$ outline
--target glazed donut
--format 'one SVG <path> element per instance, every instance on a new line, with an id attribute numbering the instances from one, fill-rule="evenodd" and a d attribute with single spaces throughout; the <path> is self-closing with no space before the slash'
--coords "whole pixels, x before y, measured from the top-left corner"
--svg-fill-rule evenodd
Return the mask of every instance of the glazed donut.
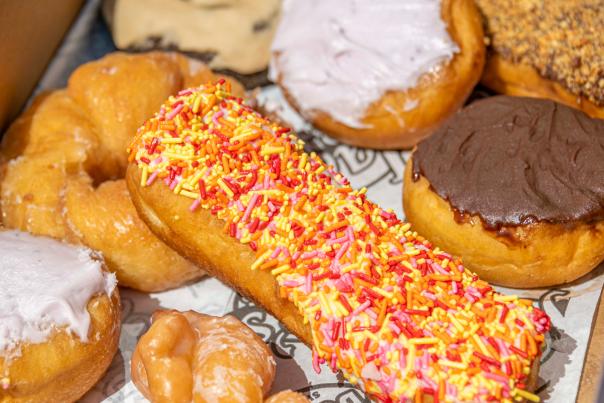
<path id="1" fill-rule="evenodd" d="M 131 364 L 132 380 L 144 396 L 153 402 L 262 402 L 273 382 L 275 373 L 275 361 L 270 351 L 262 339 L 249 328 L 232 316 L 215 317 L 191 311 L 184 312 L 172 311 L 157 311 L 153 316 L 152 327 L 140 338 L 133 355 Z"/>
<path id="2" fill-rule="evenodd" d="M 507 0 L 477 0 L 477 4 L 484 17 L 486 33 L 490 41 L 490 46 L 482 83 L 501 94 L 546 98 L 580 109 L 592 117 L 604 118 L 604 38 L 601 33 L 604 26 L 604 8 L 599 0 L 558 0 L 519 2 Z"/>
<path id="3" fill-rule="evenodd" d="M 269 73 L 271 79 L 279 84 L 292 106 L 319 129 L 343 142 L 358 146 L 383 149 L 411 147 L 434 130 L 449 116 L 461 107 L 479 79 L 484 65 L 485 50 L 480 16 L 472 0 L 419 0 L 400 2 L 387 0 L 373 1 L 291 1 L 284 2 L 282 19 L 272 46 L 272 56 Z"/>
<path id="4" fill-rule="evenodd" d="M 219 83 L 188 90 L 168 100 L 156 115 L 140 128 L 128 151 L 131 163 L 125 176 L 135 207 L 152 231 L 175 249 L 269 311 L 312 349 L 316 371 L 322 362 L 342 371 L 350 382 L 363 388 L 374 400 L 397 401 L 413 398 L 456 401 L 536 399 L 529 391 L 534 383 L 549 318 L 528 301 L 496 293 L 488 284 L 463 267 L 460 260 L 436 248 L 415 233 L 391 211 L 384 210 L 368 200 L 363 191 L 352 190 L 347 180 L 313 153 L 304 153 L 301 142 L 288 130 L 261 116 L 228 93 L 228 83 Z M 151 150 L 149 145 L 159 142 L 166 147 L 161 151 Z"/>
<path id="5" fill-rule="evenodd" d="M 416 230 L 439 246 L 461 257 L 467 267 L 489 282 L 516 288 L 546 287 L 569 282 L 589 272 L 604 260 L 604 121 L 590 118 L 580 111 L 547 100 L 501 96 L 478 101 L 465 108 L 429 138 L 419 144 L 406 168 L 403 191 L 405 215 Z"/>
<path id="6" fill-rule="evenodd" d="M 186 86 L 195 85 L 217 77 L 204 65 L 176 54 L 153 53 L 137 55 L 116 53 L 79 67 L 70 77 L 68 88 L 38 96 L 28 110 L 15 122 L 4 136 L 0 152 L 2 156 L 0 204 L 4 226 L 83 244 L 102 252 L 111 271 L 116 272 L 121 285 L 145 291 L 156 291 L 177 286 L 204 274 L 196 266 L 181 257 L 156 238 L 138 217 L 128 195 L 123 178 L 127 161 L 123 151 L 139 125 L 157 109 L 165 98 Z"/>
<path id="7" fill-rule="evenodd" d="M 27 111 L 15 121 L 4 135 L 0 152 L 3 157 L 0 203 L 2 207 L 2 222 L 8 228 L 15 228 L 42 235 L 46 235 L 61 239 L 66 239 L 66 229 L 61 217 L 60 196 L 64 181 L 69 172 L 76 172 L 82 169 L 91 170 L 95 164 L 92 150 L 98 147 L 98 140 L 92 129 L 88 124 L 84 115 L 64 90 L 38 96 Z"/>
<path id="8" fill-rule="evenodd" d="M 0 400 L 4 402 L 73 402 L 86 393 L 102 376 L 110 364 L 118 348 L 121 311 L 115 276 L 107 271 L 101 258 L 88 249 L 65 244 L 49 238 L 33 236 L 25 232 L 11 231 L 0 231 L 0 276 L 3 285 L 0 291 L 0 381 Z"/>

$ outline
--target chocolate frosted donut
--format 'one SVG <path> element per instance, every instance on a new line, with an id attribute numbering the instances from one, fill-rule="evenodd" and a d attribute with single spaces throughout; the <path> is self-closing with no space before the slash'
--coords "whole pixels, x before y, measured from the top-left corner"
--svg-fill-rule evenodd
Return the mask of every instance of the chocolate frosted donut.
<path id="1" fill-rule="evenodd" d="M 432 137 L 421 143 L 414 154 L 413 171 L 414 179 L 422 175 L 428 179 L 435 191 L 461 213 L 478 214 L 488 228 L 498 228 L 505 225 L 521 225 L 541 221 L 552 223 L 591 222 L 604 219 L 604 120 L 591 119 L 583 113 L 552 101 L 498 96 L 476 102 L 454 117 Z"/>
<path id="2" fill-rule="evenodd" d="M 604 257 L 604 120 L 592 119 L 582 112 L 548 100 L 499 96 L 475 102 L 453 117 L 431 137 L 419 144 L 407 169 L 404 199 L 406 215 L 417 230 L 438 245 L 463 257 L 466 265 L 491 282 L 518 287 L 544 286 L 571 281 L 595 267 Z"/>

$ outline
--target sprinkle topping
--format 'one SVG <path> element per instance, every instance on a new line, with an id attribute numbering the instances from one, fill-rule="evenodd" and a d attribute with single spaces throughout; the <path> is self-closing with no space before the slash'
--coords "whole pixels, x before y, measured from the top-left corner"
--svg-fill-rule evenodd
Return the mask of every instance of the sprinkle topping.
<path id="1" fill-rule="evenodd" d="M 313 366 L 318 372 L 324 363 L 333 370 L 340 369 L 352 384 L 358 384 L 373 398 L 386 402 L 431 396 L 436 401 L 484 400 L 505 401 L 521 398 L 538 401 L 538 397 L 526 391 L 531 365 L 539 356 L 550 322 L 546 314 L 533 306 L 530 301 L 501 295 L 464 268 L 458 259 L 432 246 L 389 210 L 383 210 L 366 198 L 365 189 L 353 190 L 346 179 L 313 153 L 304 153 L 302 142 L 288 129 L 271 122 L 229 94 L 228 82 L 221 81 L 172 96 L 155 116 L 142 126 L 130 148 L 130 160 L 138 165 L 141 172 L 141 186 L 151 186 L 160 181 L 175 193 L 191 199 L 190 212 L 204 208 L 224 222 L 224 231 L 252 249 L 257 256 L 251 270 L 269 270 L 278 283 L 281 296 L 294 303 L 312 330 Z"/>

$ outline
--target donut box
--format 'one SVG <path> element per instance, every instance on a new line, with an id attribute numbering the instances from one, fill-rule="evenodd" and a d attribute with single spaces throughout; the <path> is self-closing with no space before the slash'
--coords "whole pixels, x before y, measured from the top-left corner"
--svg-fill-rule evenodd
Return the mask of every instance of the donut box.
<path id="1" fill-rule="evenodd" d="M 152 348 L 151 338 L 155 327 L 159 328 L 170 321 L 170 312 L 193 310 L 207 315 L 220 316 L 230 314 L 236 322 L 242 322 L 246 333 L 250 329 L 255 333 L 254 337 L 266 348 L 267 356 L 274 360 L 272 369 L 267 372 L 268 383 L 259 387 L 265 397 L 273 395 L 271 402 L 289 399 L 308 399 L 312 401 L 336 401 L 341 400 L 364 402 L 373 399 L 377 401 L 388 401 L 389 396 L 399 396 L 402 387 L 393 380 L 390 387 L 379 382 L 386 378 L 374 356 L 369 361 L 365 355 L 352 363 L 360 363 L 360 370 L 349 369 L 339 372 L 333 370 L 345 364 L 336 359 L 325 356 L 325 351 L 330 351 L 332 336 L 324 336 L 326 341 L 318 342 L 299 328 L 278 310 L 258 298 L 260 293 L 245 291 L 237 282 L 210 270 L 242 293 L 237 292 L 217 279 L 209 277 L 200 278 L 203 274 L 195 264 L 203 265 L 204 259 L 196 260 L 194 253 L 186 254 L 179 248 L 184 238 L 177 242 L 152 225 L 153 218 L 138 216 L 145 215 L 139 201 L 134 200 L 134 206 L 123 209 L 124 202 L 139 183 L 142 189 L 161 182 L 183 197 L 192 199 L 192 203 L 183 210 L 182 217 L 205 208 L 203 203 L 204 193 L 212 193 L 214 188 L 211 178 L 204 182 L 208 187 L 204 192 L 196 181 L 193 188 L 181 189 L 171 176 L 171 167 L 164 172 L 143 168 L 147 164 L 155 163 L 161 165 L 162 161 L 153 161 L 152 138 L 145 146 L 150 155 L 131 152 L 134 143 L 128 145 L 131 155 L 127 165 L 136 160 L 136 167 L 148 170 L 126 185 L 120 177 L 128 154 L 119 155 L 116 151 L 127 147 L 119 142 L 115 145 L 95 141 L 93 135 L 89 136 L 86 118 L 92 121 L 93 130 L 124 131 L 136 132 L 136 127 L 131 128 L 126 124 L 103 127 L 103 116 L 87 105 L 93 105 L 101 111 L 111 110 L 112 104 L 93 104 L 103 97 L 103 90 L 107 95 L 122 90 L 118 87 L 103 87 L 104 75 L 111 76 L 129 71 L 134 83 L 137 77 L 155 77 L 157 65 L 167 78 L 165 82 L 153 79 L 153 86 L 141 82 L 150 99 L 164 91 L 175 94 L 176 98 L 157 110 L 162 122 L 180 119 L 181 113 L 186 113 L 188 108 L 203 119 L 204 101 L 199 102 L 199 110 L 195 112 L 195 100 L 189 97 L 196 93 L 185 88 L 199 86 L 211 80 L 219 89 L 214 95 L 221 101 L 222 114 L 209 119 L 215 124 L 230 115 L 225 105 L 243 95 L 243 88 L 233 81 L 234 98 L 224 94 L 229 90 L 221 90 L 226 80 L 230 83 L 231 78 L 215 75 L 201 63 L 197 63 L 193 59 L 175 54 L 153 54 L 145 60 L 123 55 L 107 55 L 115 50 L 106 26 L 102 20 L 99 1 L 85 4 L 51 63 L 49 68 L 38 82 L 36 95 L 50 88 L 66 87 L 65 91 L 34 100 L 31 108 L 37 108 L 32 121 L 35 127 L 36 116 L 42 121 L 42 113 L 53 113 L 54 107 L 63 112 L 64 121 L 78 128 L 79 134 L 72 139 L 66 139 L 61 157 L 66 163 L 64 172 L 59 164 L 55 164 L 39 189 L 67 172 L 67 186 L 57 186 L 60 202 L 46 201 L 52 208 L 39 217 L 30 215 L 24 208 L 35 199 L 36 182 L 32 182 L 28 187 L 15 187 L 15 192 L 23 192 L 24 197 L 7 196 L 6 190 L 10 186 L 21 186 L 18 172 L 35 171 L 38 163 L 26 163 L 33 156 L 45 155 L 56 160 L 59 154 L 46 150 L 34 142 L 26 143 L 25 150 L 21 149 L 20 136 L 25 130 L 12 128 L 4 133 L 3 169 L 4 191 L 3 198 L 12 202 L 3 204 L 5 226 L 16 226 L 19 221 L 14 217 L 7 219 L 13 210 L 20 213 L 26 230 L 36 232 L 36 220 L 43 225 L 52 222 L 55 233 L 49 235 L 89 246 L 93 249 L 102 250 L 110 270 L 116 272 L 119 281 L 122 319 L 118 351 L 103 377 L 82 397 L 82 401 L 101 401 L 114 402 L 155 400 L 154 389 L 149 387 L 147 375 L 151 374 L 151 356 L 144 349 Z M 533 365 L 541 367 L 534 381 L 520 381 L 512 390 L 503 392 L 502 398 L 513 397 L 530 401 L 560 402 L 575 398 L 579 401 L 589 401 L 597 394 L 600 362 L 604 352 L 598 336 L 604 330 L 599 308 L 599 302 L 604 281 L 602 274 L 603 265 L 589 271 L 598 262 L 600 239 L 594 238 L 593 245 L 594 257 L 585 257 L 585 267 L 577 269 L 572 279 L 562 276 L 541 283 L 521 284 L 512 275 L 505 283 L 519 288 L 507 288 L 500 286 L 482 288 L 483 282 L 475 287 L 470 285 L 470 292 L 463 297 L 470 301 L 469 310 L 478 296 L 471 296 L 477 286 L 480 293 L 491 293 L 494 303 L 507 304 L 505 309 L 495 310 L 493 314 L 501 315 L 500 322 L 504 321 L 508 310 L 521 311 L 513 306 L 516 300 L 506 299 L 511 294 L 517 295 L 522 306 L 530 307 L 531 320 L 526 322 L 519 316 L 514 322 L 514 327 L 537 326 L 538 336 L 536 349 L 540 351 Z M 412 171 L 421 175 L 429 171 L 415 169 L 416 160 L 412 159 L 413 151 L 379 150 L 375 148 L 389 148 L 376 143 L 375 147 L 359 148 L 345 143 L 355 143 L 347 138 L 352 132 L 343 137 L 334 134 L 334 126 L 318 124 L 314 115 L 301 107 L 300 92 L 296 92 L 295 98 L 285 87 L 265 82 L 246 100 L 277 124 L 290 127 L 304 143 L 305 158 L 319 158 L 325 161 L 327 169 L 334 178 L 348 178 L 353 189 L 362 189 L 362 197 L 377 203 L 383 210 L 382 219 L 389 220 L 390 215 L 404 220 L 403 191 L 413 186 Z M 515 368 L 506 370 L 506 355 L 502 354 L 502 347 L 496 339 L 485 336 L 482 340 L 470 341 L 477 350 L 469 362 L 480 366 L 481 370 L 487 372 L 490 365 L 501 369 L 503 374 L 515 372 Z M 235 184 L 229 178 L 216 182 L 217 190 L 233 198 L 241 197 L 241 205 L 233 208 L 249 216 L 250 224 L 253 228 L 254 204 L 244 196 L 240 186 Z M 427 380 L 413 380 L 423 385 L 419 396 L 425 394 L 446 400 L 458 395 L 452 389 L 430 384 Z M 476 210 L 454 210 L 462 204 L 454 204 L 451 222 L 467 223 L 481 216 Z M 465 104 L 495 100 L 494 93 L 478 85 L 474 88 Z M 352 333 L 345 335 L 346 325 L 337 327 L 333 321 L 329 326 L 329 333 L 337 335 L 341 331 L 343 342 L 336 339 L 340 352 L 350 348 L 351 355 L 358 347 L 348 347 L 345 340 L 351 340 Z M 139 134 L 149 130 L 166 130 L 178 145 L 178 128 L 170 128 L 168 123 L 155 123 L 151 120 L 139 129 Z M 430 239 L 438 239 L 438 245 L 428 244 L 428 248 L 435 248 L 440 269 L 446 271 L 435 275 L 445 275 L 450 262 L 457 262 L 452 255 L 439 255 L 440 238 L 431 234 Z M 417 337 L 414 327 L 405 327 L 412 336 L 406 336 L 419 346 L 413 353 L 421 354 L 425 344 L 436 343 L 436 336 Z M 511 243 L 518 242 L 518 233 L 510 233 L 506 226 L 493 219 L 498 235 Z M 165 265 L 174 267 L 172 278 L 164 281 L 160 269 L 150 276 L 145 272 L 154 265 Z M 531 343 L 528 334 L 517 343 L 510 341 L 515 355 L 529 351 Z M 136 245 L 137 250 L 148 247 L 146 259 L 137 261 L 125 245 Z M 225 233 L 247 245 L 246 236 L 247 232 L 239 233 L 237 228 L 227 227 Z M 105 56 L 102 60 L 78 79 L 78 72 L 86 71 L 86 65 L 72 75 L 74 68 Z M 199 329 L 203 326 L 194 314 L 185 314 L 191 329 Z M 279 282 L 281 288 L 298 287 L 298 280 L 293 277 Z M 4 389 L 14 393 L 14 382 L 9 375 L 1 380 Z M 390 299 L 395 290 L 386 285 L 381 285 L 378 294 Z M 497 276 L 490 278 L 488 273 L 480 272 L 480 267 L 485 267 L 484 263 L 476 263 L 477 267 L 472 270 L 497 283 Z M 569 225 L 562 209 L 557 217 L 556 225 Z M 274 275 L 289 274 L 284 266 L 266 267 L 275 271 Z M 87 87 L 94 79 L 101 83 L 94 92 L 86 93 Z M 423 364 L 415 364 L 415 355 L 409 359 L 409 351 L 405 349 L 406 365 L 412 362 L 421 370 Z M 357 302 L 353 300 L 350 310 L 345 302 L 341 302 L 343 311 L 349 313 L 355 310 Z M 87 223 L 91 214 L 98 214 L 100 224 L 91 225 Z M 399 336 L 401 323 L 394 321 L 391 335 Z M 265 247 L 270 244 L 255 240 L 250 248 Z M 350 232 L 359 237 L 366 236 L 365 231 L 352 228 Z M 267 255 L 253 264 L 260 267 L 270 260 Z M 422 315 L 423 309 L 410 308 L 409 315 Z M 455 355 L 450 355 L 443 362 L 457 365 Z M 83 167 L 81 172 L 75 175 L 69 163 Z M 244 250 L 234 246 L 228 252 L 238 256 Z M 413 214 L 422 214 L 422 203 L 414 207 Z M 277 259 L 281 253 L 286 254 L 278 248 L 270 251 Z M 169 151 L 166 157 L 161 151 L 156 154 L 169 159 L 177 151 Z M 519 221 L 531 224 L 531 217 L 519 217 Z M 372 297 L 363 297 L 357 305 L 362 306 Z M 477 55 L 473 62 L 482 65 L 482 55 Z M 408 236 L 408 240 L 421 239 L 421 234 Z M 407 102 L 405 113 L 414 108 L 412 103 Z M 368 223 L 369 232 L 380 233 L 380 228 L 373 229 Z M 210 207 L 223 209 L 228 205 L 215 204 Z M 305 317 L 305 322 L 316 320 L 314 315 Z M 453 199 L 438 193 L 446 203 Z M 599 171 L 594 171 L 594 178 L 596 188 Z M 589 200 L 582 205 L 584 210 L 589 210 Z M 425 210 L 433 208 L 431 204 L 425 201 Z M 131 244 L 130 238 L 140 239 L 139 243 Z M 416 215 L 412 218 L 409 212 L 407 217 L 413 221 L 419 220 Z M 117 116 L 124 111 L 117 108 L 113 113 Z M 69 141 L 78 145 L 72 149 L 67 145 Z M 547 279 L 547 267 L 543 267 L 543 277 Z M 337 243 L 335 234 L 328 246 Z M 190 261 L 181 258 L 175 251 L 185 255 Z M 136 114 L 138 110 L 130 109 L 126 114 Z M 486 311 L 490 308 L 490 302 L 482 305 Z M 174 231 L 177 227 L 173 220 L 169 222 Z M 572 265 L 561 260 L 560 267 Z M 320 298 L 310 304 L 322 305 Z M 586 119 L 581 125 L 588 126 L 592 123 Z M 471 142 L 465 141 L 468 150 L 473 146 Z M 290 132 L 278 130 L 277 136 Z M 389 360 L 384 352 L 382 362 Z M 430 294 L 437 291 L 429 289 L 424 291 Z M 79 7 L 73 4 L 72 14 Z M 268 159 L 274 150 L 269 147 Z M 424 155 L 420 162 L 424 164 L 427 159 Z M 55 210 L 60 218 L 55 222 Z M 343 179 L 341 187 L 349 184 Z M 123 286 L 138 288 L 139 292 Z M 290 395 L 288 389 L 299 393 Z M 450 290 L 455 293 L 459 284 Z M 103 165 L 98 161 L 112 161 Z M 368 393 L 357 387 L 359 383 Z M 294 166 L 301 164 L 294 159 Z M 372 338 L 368 331 L 365 338 Z M 103 228 L 100 236 L 97 228 Z M 477 80 L 472 79 L 471 88 Z M 583 154 L 575 159 L 581 161 Z M 337 235 L 340 228 L 334 227 Z M 434 178 L 430 172 L 426 177 Z M 64 18 L 69 21 L 68 12 Z M 95 206 L 88 209 L 81 206 Z M 411 208 L 406 203 L 405 210 Z M 148 340 L 144 344 L 138 340 Z M 18 79 L 20 83 L 28 80 Z M 303 219 L 297 220 L 305 225 Z M 435 184 L 431 189 L 438 189 Z M 380 316 L 379 309 L 375 315 Z M 156 318 L 150 322 L 152 315 Z M 273 80 L 279 81 L 276 75 Z M 275 150 L 281 147 L 274 145 Z M 521 289 L 527 286 L 531 289 Z"/>

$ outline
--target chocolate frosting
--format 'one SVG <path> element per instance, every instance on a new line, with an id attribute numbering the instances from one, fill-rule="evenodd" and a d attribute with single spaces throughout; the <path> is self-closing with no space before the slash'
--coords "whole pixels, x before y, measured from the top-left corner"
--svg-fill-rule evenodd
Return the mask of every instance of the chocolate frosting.
<path id="1" fill-rule="evenodd" d="M 487 228 L 496 229 L 506 226 L 516 226 L 537 222 L 566 223 L 598 221 L 604 219 L 604 120 L 592 119 L 582 112 L 551 101 L 517 97 L 497 96 L 478 101 L 460 111 L 430 137 L 419 144 L 413 156 L 413 179 L 418 180 L 421 174 L 427 178 L 433 190 L 443 198 L 459 213 L 479 216 Z"/>

